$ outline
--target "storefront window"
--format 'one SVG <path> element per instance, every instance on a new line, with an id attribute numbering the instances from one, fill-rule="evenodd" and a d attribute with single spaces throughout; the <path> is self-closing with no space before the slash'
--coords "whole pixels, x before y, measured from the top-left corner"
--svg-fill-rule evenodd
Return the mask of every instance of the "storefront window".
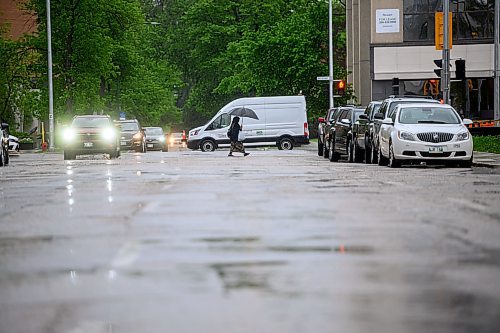
<path id="1" fill-rule="evenodd" d="M 450 0 L 450 10 L 453 16 L 453 41 L 485 39 L 493 38 L 494 34 L 494 0 Z M 442 0 L 404 0 L 404 11 L 403 15 L 404 35 L 404 41 L 434 41 L 434 21 L 435 11 L 442 11 Z"/>

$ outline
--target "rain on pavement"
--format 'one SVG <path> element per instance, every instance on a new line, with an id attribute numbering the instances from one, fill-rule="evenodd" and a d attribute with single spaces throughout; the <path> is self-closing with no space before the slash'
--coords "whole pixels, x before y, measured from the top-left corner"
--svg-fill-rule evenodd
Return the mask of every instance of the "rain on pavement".
<path id="1" fill-rule="evenodd" d="M 205 153 L 191 151 L 127 153 L 115 161 L 98 156 L 65 162 L 60 154 L 22 154 L 11 159 L 11 166 L 0 169 L 0 332 L 245 332 L 497 332 L 500 327 L 500 174 L 491 169 L 468 169 L 416 166 L 393 170 L 374 165 L 331 163 L 316 155 L 313 147 L 288 151 L 272 149 L 251 149 L 248 157 L 227 158 L 227 150 Z"/>

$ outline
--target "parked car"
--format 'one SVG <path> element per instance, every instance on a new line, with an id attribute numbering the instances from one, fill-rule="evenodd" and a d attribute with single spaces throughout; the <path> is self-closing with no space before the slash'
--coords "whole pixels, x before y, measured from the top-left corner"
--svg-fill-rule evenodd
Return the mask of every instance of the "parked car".
<path id="1" fill-rule="evenodd" d="M 417 104 L 407 104 L 399 105 L 391 117 L 384 120 L 380 130 L 380 142 L 378 150 L 378 165 L 388 165 L 392 167 L 397 167 L 406 162 L 419 162 L 424 161 L 434 163 L 438 162 L 457 163 L 464 167 L 472 166 L 473 150 L 472 138 L 466 125 L 472 124 L 472 120 L 466 119 L 462 120 L 457 112 L 450 105 L 419 103 Z"/>
<path id="2" fill-rule="evenodd" d="M 0 166 L 5 166 L 9 164 L 9 152 L 8 133 L 8 129 L 9 127 L 7 123 L 1 123 L 0 126 Z"/>
<path id="3" fill-rule="evenodd" d="M 64 160 L 75 160 L 77 155 L 91 155 L 101 153 L 109 154 L 110 158 L 116 158 L 120 156 L 120 150 L 118 130 L 109 116 L 101 115 L 85 115 L 81 116 L 75 116 L 70 126 L 64 130 L 63 135 Z"/>
<path id="4" fill-rule="evenodd" d="M 354 151 L 352 131 L 353 124 L 357 121 L 360 115 L 364 113 L 365 109 L 349 106 L 347 107 L 340 107 L 338 112 L 336 113 L 333 124 L 328 133 L 328 139 L 327 143 L 328 149 L 328 156 L 330 161 L 338 161 L 341 155 L 347 155 L 348 162 L 360 161 L 363 151 Z"/>
<path id="5" fill-rule="evenodd" d="M 324 152 L 325 132 L 326 134 L 325 127 L 330 126 L 334 116 L 335 111 L 339 108 L 332 108 L 327 111 L 327 113 L 324 117 L 320 117 L 318 120 L 318 156 L 324 156 Z"/>
<path id="6" fill-rule="evenodd" d="M 229 139 L 226 133 L 233 117 L 228 113 L 237 108 L 247 108 L 254 111 L 259 119 L 254 119 L 245 117 L 240 120 L 245 138 L 244 143 L 264 145 L 275 145 L 281 150 L 291 150 L 297 145 L 309 143 L 309 135 L 307 119 L 306 101 L 304 96 L 277 96 L 273 97 L 253 97 L 236 99 L 226 105 L 206 124 L 189 131 L 187 146 L 191 149 L 200 149 L 204 151 L 213 151 L 222 145 L 229 146 Z"/>
<path id="7" fill-rule="evenodd" d="M 120 127 L 121 134 L 120 137 L 120 146 L 122 150 L 134 150 L 137 152 L 145 153 L 147 150 L 146 141 L 146 137 L 145 133 L 140 124 L 138 120 L 134 119 L 132 120 L 121 120 L 116 122 Z"/>
<path id="8" fill-rule="evenodd" d="M 332 113 L 330 115 L 330 121 L 326 122 L 323 130 L 324 134 L 323 155 L 324 158 L 329 158 L 329 147 L 328 143 L 330 142 L 331 129 L 335 124 L 335 120 L 336 120 L 339 113 L 342 109 L 341 107 L 337 107 L 332 109 Z"/>
<path id="9" fill-rule="evenodd" d="M 20 148 L 19 141 L 18 137 L 11 135 L 8 136 L 9 145 L 9 149 L 10 151 L 19 152 Z"/>
<path id="10" fill-rule="evenodd" d="M 415 97 L 395 97 L 391 96 L 383 101 L 377 113 L 375 113 L 370 135 L 371 149 L 370 163 L 377 163 L 378 159 L 379 135 L 381 125 L 383 120 L 392 116 L 396 109 L 398 105 L 402 104 L 415 103 L 435 103 L 439 104 L 439 101 L 431 98 L 414 96 Z"/>
<path id="11" fill-rule="evenodd" d="M 354 149 L 357 151 L 364 151 L 364 156 L 363 158 L 366 163 L 371 163 L 371 148 L 372 146 L 370 138 L 370 133 L 372 130 L 374 118 L 375 113 L 377 113 L 382 103 L 381 101 L 371 101 L 365 110 L 364 114 L 360 115 L 358 120 L 354 123 L 352 131 L 353 135 L 353 142 L 355 146 Z"/>
<path id="12" fill-rule="evenodd" d="M 160 127 L 144 127 L 146 142 L 147 150 L 155 150 L 168 151 L 168 146 L 166 138 L 162 128 Z"/>

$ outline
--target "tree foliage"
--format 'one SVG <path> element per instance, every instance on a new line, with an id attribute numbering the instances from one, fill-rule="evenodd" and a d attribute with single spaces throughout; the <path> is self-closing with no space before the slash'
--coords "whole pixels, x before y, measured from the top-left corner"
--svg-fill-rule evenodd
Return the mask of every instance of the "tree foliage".
<path id="1" fill-rule="evenodd" d="M 52 38 L 54 73 L 54 91 L 56 119 L 70 118 L 75 114 L 94 112 L 117 116 L 120 111 L 126 112 L 128 117 L 136 117 L 146 125 L 175 124 L 183 121 L 185 127 L 197 125 L 211 117 L 221 106 L 233 99 L 244 96 L 289 95 L 304 94 L 306 98 L 311 119 L 325 112 L 328 106 L 327 84 L 315 79 L 328 74 L 328 0 L 270 0 L 264 1 L 242 0 L 52 0 Z M 10 71 L 21 75 L 42 92 L 39 104 L 46 105 L 47 87 L 46 64 L 47 60 L 45 0 L 30 0 L 29 7 L 38 17 L 38 33 L 24 46 L 34 50 L 26 68 L 20 67 Z M 335 78 L 345 78 L 345 10 L 340 1 L 334 1 Z M 2 101 L 5 101 L 5 84 L 10 78 L 0 73 Z M 7 49 L 13 46 L 3 39 L 1 47 Z M 8 63 L 2 55 L 0 66 Z M 40 114 L 47 117 L 45 106 Z"/>

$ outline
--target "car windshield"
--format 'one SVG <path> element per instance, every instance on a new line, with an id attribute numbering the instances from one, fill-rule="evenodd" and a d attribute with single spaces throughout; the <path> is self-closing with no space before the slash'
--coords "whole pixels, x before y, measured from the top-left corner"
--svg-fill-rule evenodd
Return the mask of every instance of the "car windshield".
<path id="1" fill-rule="evenodd" d="M 163 133 L 161 128 L 145 128 L 145 131 L 147 135 L 162 135 Z"/>
<path id="2" fill-rule="evenodd" d="M 427 123 L 440 124 L 459 124 L 460 120 L 456 114 L 453 110 L 449 108 L 437 107 L 405 107 L 400 110 L 399 117 L 399 122 L 403 124 L 423 124 Z"/>
<path id="3" fill-rule="evenodd" d="M 111 126 L 109 121 L 108 118 L 102 117 L 78 117 L 74 119 L 72 123 L 72 127 L 83 128 L 99 128 Z"/>
<path id="4" fill-rule="evenodd" d="M 392 103 L 391 104 L 389 108 L 389 115 L 392 115 L 393 113 L 399 105 L 403 104 L 416 103 L 438 103 L 438 101 L 431 99 L 422 99 L 420 100 L 407 100 L 395 101 Z"/>
<path id="5" fill-rule="evenodd" d="M 138 131 L 139 129 L 137 123 L 133 122 L 126 122 L 124 123 L 120 123 L 122 132 L 123 131 Z"/>

